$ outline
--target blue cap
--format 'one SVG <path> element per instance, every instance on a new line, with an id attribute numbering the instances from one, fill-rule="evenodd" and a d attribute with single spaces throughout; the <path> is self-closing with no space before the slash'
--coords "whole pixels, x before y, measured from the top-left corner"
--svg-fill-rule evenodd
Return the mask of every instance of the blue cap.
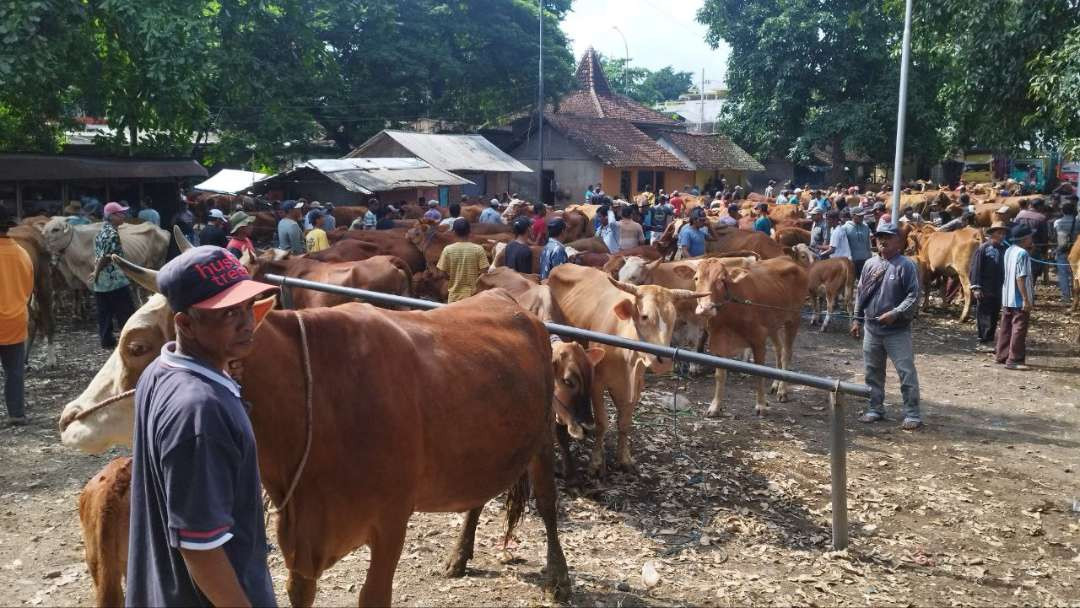
<path id="1" fill-rule="evenodd" d="M 1019 241 L 1034 234 L 1034 233 L 1031 227 L 1025 224 L 1018 224 L 1012 228 L 1010 235 L 1010 241 Z"/>
<path id="2" fill-rule="evenodd" d="M 227 250 L 214 246 L 200 246 L 188 250 L 164 265 L 157 274 L 157 288 L 175 311 L 186 311 L 191 308 L 208 309 L 226 308 L 242 303 L 259 295 L 277 289 L 272 285 L 254 281 L 244 266 Z"/>
<path id="3" fill-rule="evenodd" d="M 295 200 L 288 200 L 283 203 L 282 207 L 283 211 L 288 212 L 297 207 L 302 207 L 302 204 Z"/>

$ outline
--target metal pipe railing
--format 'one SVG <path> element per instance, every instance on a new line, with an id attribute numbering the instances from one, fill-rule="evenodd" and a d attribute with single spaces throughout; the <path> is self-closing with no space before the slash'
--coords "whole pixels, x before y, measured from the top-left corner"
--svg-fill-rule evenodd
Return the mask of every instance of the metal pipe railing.
<path id="1" fill-rule="evenodd" d="M 848 545 L 846 484 L 846 431 L 843 423 L 844 417 L 843 394 L 867 398 L 871 395 L 869 386 L 834 379 L 786 370 L 640 341 L 555 323 L 544 322 L 549 332 L 567 338 L 584 340 L 647 353 L 660 357 L 748 374 L 824 390 L 830 392 L 831 420 L 830 459 L 831 463 L 833 547 L 839 551 Z M 385 305 L 400 306 L 429 310 L 445 306 L 441 303 L 374 291 L 333 285 L 268 273 L 262 280 L 282 287 L 283 305 L 290 309 L 292 303 L 289 287 L 302 288 L 367 300 Z"/>
<path id="2" fill-rule="evenodd" d="M 870 388 L 864 385 L 746 362 L 673 347 L 659 345 L 545 321 L 546 327 L 550 333 L 573 339 L 581 339 L 647 353 L 664 358 L 734 371 L 833 392 L 838 392 L 866 398 L 870 396 Z M 446 305 L 441 303 L 379 292 L 333 285 L 267 273 L 263 280 L 283 286 L 309 289 L 391 305 L 425 309 L 433 309 Z"/>

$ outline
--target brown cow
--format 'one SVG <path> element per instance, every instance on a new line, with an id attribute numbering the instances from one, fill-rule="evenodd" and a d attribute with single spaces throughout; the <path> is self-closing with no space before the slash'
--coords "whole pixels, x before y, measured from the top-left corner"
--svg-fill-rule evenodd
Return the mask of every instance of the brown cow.
<path id="1" fill-rule="evenodd" d="M 553 374 L 548 334 L 538 319 L 522 310 L 507 294 L 495 291 L 474 296 L 470 304 L 455 304 L 430 312 L 386 311 L 355 302 L 332 308 L 267 312 L 255 333 L 253 353 L 241 362 L 244 399 L 252 404 L 250 416 L 257 441 L 261 480 L 273 504 L 283 510 L 277 521 L 277 539 L 289 576 L 286 588 L 293 606 L 312 606 L 320 574 L 360 546 L 371 546 L 371 563 L 358 599 L 361 606 L 391 605 L 393 578 L 412 512 L 467 512 L 466 523 L 444 570 L 451 576 L 462 576 L 473 553 L 473 538 L 482 507 L 493 497 L 508 489 L 508 525 L 516 524 L 528 497 L 526 481 L 531 483 L 548 541 L 545 586 L 562 602 L 569 596 L 570 583 L 557 531 L 557 494 L 553 476 L 552 403 Z M 109 368 L 116 378 L 94 379 L 92 387 L 130 386 L 154 357 L 139 359 L 137 367 Z M 446 369 L 480 370 L 501 382 L 447 382 Z M 155 312 L 140 310 L 134 316 L 155 314 L 159 325 L 170 321 L 173 313 L 158 295 L 144 307 L 156 306 Z M 119 262 L 138 284 L 155 287 L 154 273 Z M 81 409 L 69 403 L 61 420 L 70 425 Z M 299 322 L 306 326 L 310 347 L 301 345 Z M 294 479 L 299 483 L 287 506 L 282 501 Z M 307 382 L 301 373 L 307 360 L 314 374 Z M 94 394 L 79 403 L 100 401 L 112 394 Z M 303 449 L 308 459 L 301 470 L 296 467 Z M 408 370 L 408 382 L 393 382 L 404 370 Z M 160 341 L 147 345 L 153 353 L 162 346 Z M 305 443 L 307 427 L 317 440 Z M 81 422 L 102 416 L 102 409 Z"/>
<path id="2" fill-rule="evenodd" d="M 837 296 L 842 297 L 843 310 L 850 316 L 854 314 L 853 301 L 855 278 L 853 262 L 849 258 L 843 257 L 818 260 L 806 244 L 797 244 L 794 249 L 796 261 L 808 269 L 808 293 L 813 311 L 810 321 L 811 328 L 817 321 L 820 310 L 820 299 L 825 299 L 826 313 L 822 322 L 820 332 L 826 331 L 832 316 Z"/>
<path id="3" fill-rule="evenodd" d="M 449 283 L 448 276 L 443 272 L 434 267 L 428 267 L 423 272 L 415 273 L 412 279 L 414 294 L 416 297 L 445 303 L 448 299 L 448 291 Z"/>
<path id="4" fill-rule="evenodd" d="M 322 262 L 350 262 L 364 260 L 380 254 L 379 244 L 355 239 L 341 239 L 326 249 L 318 252 L 306 254 L 304 258 Z"/>
<path id="5" fill-rule="evenodd" d="M 612 253 L 602 239 L 594 237 L 590 237 L 573 241 L 566 244 L 567 247 L 583 253 L 589 253 L 608 254 Z"/>
<path id="6" fill-rule="evenodd" d="M 707 296 L 698 302 L 697 314 L 708 317 L 709 351 L 716 356 L 729 357 L 750 347 L 756 364 L 765 364 L 766 342 L 771 341 L 776 351 L 777 368 L 789 369 L 793 346 L 800 325 L 801 307 L 807 292 L 807 272 L 788 257 L 778 257 L 753 264 L 747 269 L 740 268 L 730 269 L 720 259 L 705 259 L 700 262 L 695 277 L 696 291 Z M 716 380 L 714 396 L 706 415 L 712 417 L 719 415 L 724 397 L 726 370 L 718 368 L 715 373 Z M 756 413 L 760 416 L 767 412 L 763 378 L 758 378 Z M 776 381 L 772 388 L 781 402 L 787 399 L 786 383 Z"/>
<path id="7" fill-rule="evenodd" d="M 706 241 L 706 253 L 721 253 L 737 251 L 742 252 L 752 252 L 762 259 L 769 259 L 788 255 L 789 250 L 785 250 L 784 246 L 778 243 L 767 235 L 759 231 L 726 228 L 714 232 L 714 239 Z"/>
<path id="8" fill-rule="evenodd" d="M 795 227 L 782 227 L 774 229 L 774 238 L 782 247 L 793 248 L 798 244 L 809 245 L 811 234 L 809 230 Z"/>
<path id="9" fill-rule="evenodd" d="M 915 260 L 920 269 L 920 280 L 924 298 L 924 308 L 929 307 L 929 287 L 932 277 L 936 274 L 956 278 L 960 281 L 963 302 L 960 320 L 966 321 L 970 312 L 971 304 L 971 293 L 969 273 L 972 256 L 982 240 L 982 233 L 975 228 L 966 227 L 950 232 L 916 232 L 911 235 L 916 248 Z"/>
<path id="10" fill-rule="evenodd" d="M 691 291 L 671 290 L 656 286 L 634 286 L 620 283 L 597 269 L 564 263 L 553 270 L 547 281 L 558 314 L 573 326 L 667 346 L 670 342 L 680 300 L 696 297 Z M 633 469 L 633 459 L 629 448 L 633 414 L 644 387 L 644 374 L 647 367 L 658 374 L 671 370 L 671 363 L 651 355 L 604 345 L 605 355 L 597 366 L 591 396 L 597 427 L 589 471 L 603 475 L 607 471 L 604 456 L 604 437 L 607 426 L 605 394 L 610 393 L 616 408 L 618 428 L 617 462 L 621 467 Z"/>
<path id="11" fill-rule="evenodd" d="M 121 457 L 111 461 L 85 485 L 79 499 L 79 513 L 86 563 L 94 584 L 96 605 L 100 607 L 124 605 L 122 582 L 125 576 L 128 556 L 128 525 L 130 514 L 131 457 Z"/>
<path id="12" fill-rule="evenodd" d="M 296 258 L 274 259 L 274 252 L 269 252 L 253 260 L 246 252 L 240 260 L 257 281 L 269 273 L 346 287 L 364 289 L 405 296 L 412 296 L 412 273 L 406 262 L 391 256 L 376 256 L 361 261 L 333 263 L 316 261 L 301 257 Z M 292 307 L 300 309 L 335 306 L 353 300 L 347 296 L 293 287 L 291 291 Z"/>
<path id="13" fill-rule="evenodd" d="M 356 219 L 360 219 L 364 217 L 368 210 L 368 206 L 335 206 L 331 213 L 335 221 L 336 227 L 348 229 Z"/>
<path id="14" fill-rule="evenodd" d="M 423 271 L 427 266 L 425 258 L 417 247 L 405 239 L 406 230 L 402 229 L 390 230 L 346 231 L 344 239 L 353 239 L 365 242 L 373 243 L 378 246 L 377 254 L 395 256 L 405 261 L 414 273 Z"/>
<path id="15" fill-rule="evenodd" d="M 26 251 L 33 265 L 33 290 L 29 310 L 30 324 L 26 352 L 27 360 L 37 335 L 46 338 L 46 367 L 56 366 L 56 357 L 53 342 L 56 324 L 53 303 L 54 294 L 49 252 L 43 235 L 36 225 L 19 225 L 9 229 L 7 234 L 17 244 Z"/>
<path id="16" fill-rule="evenodd" d="M 440 232 L 433 224 L 422 223 L 410 229 L 406 232 L 406 240 L 422 253 L 428 266 L 435 267 L 444 248 L 458 239 L 451 232 Z M 490 260 L 495 243 L 513 241 L 513 234 L 506 233 L 502 234 L 480 235 L 476 236 L 472 235 L 468 236 L 468 241 L 481 245 L 487 252 Z"/>

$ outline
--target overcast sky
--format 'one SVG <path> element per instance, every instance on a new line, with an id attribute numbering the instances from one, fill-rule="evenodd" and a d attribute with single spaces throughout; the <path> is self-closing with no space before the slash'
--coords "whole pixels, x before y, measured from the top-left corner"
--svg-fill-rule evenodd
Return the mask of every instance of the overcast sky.
<path id="1" fill-rule="evenodd" d="M 643 66 L 654 70 L 671 65 L 679 71 L 693 72 L 695 85 L 700 79 L 704 67 L 707 90 L 720 85 L 728 55 L 725 46 L 713 51 L 704 41 L 706 28 L 695 21 L 696 12 L 705 0 L 574 0 L 572 10 L 563 23 L 563 29 L 570 38 L 576 61 L 590 45 L 606 56 L 625 57 L 623 38 L 611 28 L 616 25 L 625 35 L 632 65 Z"/>

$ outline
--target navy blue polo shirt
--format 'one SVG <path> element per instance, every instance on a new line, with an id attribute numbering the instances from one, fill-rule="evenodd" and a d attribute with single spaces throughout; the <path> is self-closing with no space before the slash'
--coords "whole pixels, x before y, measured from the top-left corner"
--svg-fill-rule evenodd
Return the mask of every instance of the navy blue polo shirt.
<path id="1" fill-rule="evenodd" d="M 255 606 L 277 605 L 267 564 L 267 550 L 255 438 L 236 383 L 226 375 L 193 358 L 177 354 L 174 341 L 164 346 L 159 357 L 142 373 L 136 389 L 136 401 L 126 602 L 127 606 L 210 606 L 208 599 L 197 589 L 179 549 L 201 550 L 224 549 L 250 602 Z"/>

